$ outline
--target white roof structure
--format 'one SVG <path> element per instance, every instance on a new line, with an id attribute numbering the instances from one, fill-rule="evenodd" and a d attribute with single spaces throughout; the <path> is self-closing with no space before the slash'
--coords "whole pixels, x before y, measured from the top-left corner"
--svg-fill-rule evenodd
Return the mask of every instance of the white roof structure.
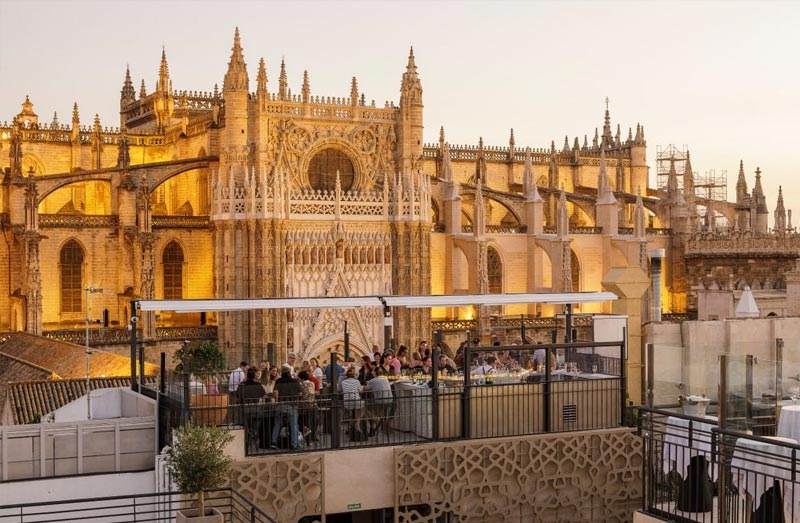
<path id="1" fill-rule="evenodd" d="M 760 317 L 760 312 L 756 303 L 752 292 L 749 286 L 745 286 L 735 311 L 735 315 L 737 318 L 756 317 Z"/>
<path id="2" fill-rule="evenodd" d="M 389 306 L 394 307 L 420 308 L 483 305 L 502 305 L 544 303 L 560 305 L 566 304 L 595 303 L 617 300 L 617 296 L 610 292 L 575 292 L 571 293 L 530 293 L 508 294 L 450 295 L 335 297 L 305 297 L 242 299 L 198 299 L 176 300 L 138 300 L 137 304 L 140 311 L 171 311 L 182 313 L 209 311 L 238 311 L 264 309 L 340 308 L 379 307 Z"/>

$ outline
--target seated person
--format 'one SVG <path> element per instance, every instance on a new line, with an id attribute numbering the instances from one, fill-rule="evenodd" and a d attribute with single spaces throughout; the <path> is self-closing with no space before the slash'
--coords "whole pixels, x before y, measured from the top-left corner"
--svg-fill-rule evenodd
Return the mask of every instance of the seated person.
<path id="1" fill-rule="evenodd" d="M 483 375 L 492 374 L 496 372 L 497 359 L 493 356 L 489 356 L 484 364 L 480 364 L 472 369 L 471 374 Z"/>
<path id="2" fill-rule="evenodd" d="M 368 356 L 362 356 L 362 364 L 359 370 L 358 375 L 358 380 L 363 386 L 375 376 L 372 362 Z"/>
<path id="3" fill-rule="evenodd" d="M 266 392 L 264 388 L 257 378 L 258 371 L 254 368 L 250 368 L 247 372 L 245 381 L 240 384 L 237 390 L 238 401 L 242 404 L 247 404 L 258 403 L 260 399 L 266 396 Z"/>
<path id="4" fill-rule="evenodd" d="M 299 432 L 297 404 L 301 399 L 303 392 L 303 386 L 291 376 L 292 368 L 284 363 L 281 370 L 281 377 L 276 381 L 273 392 L 273 397 L 278 404 L 276 408 L 276 421 L 273 427 L 271 438 L 271 448 L 277 448 L 278 440 L 282 426 L 282 415 L 288 416 L 290 431 L 290 445 L 292 450 L 296 450 L 298 445 L 298 434 Z"/>
<path id="5" fill-rule="evenodd" d="M 354 411 L 355 429 L 356 432 L 361 432 L 361 422 L 364 403 L 360 396 L 361 385 L 356 376 L 356 370 L 352 367 L 348 367 L 345 372 L 345 377 L 340 384 L 341 390 L 343 396 L 344 408 L 349 411 Z"/>
<path id="6" fill-rule="evenodd" d="M 446 355 L 442 354 L 439 359 L 439 370 L 446 372 L 446 375 L 453 375 L 457 374 L 457 369 L 453 363 Z"/>
<path id="7" fill-rule="evenodd" d="M 375 368 L 375 377 L 366 383 L 364 388 L 364 392 L 369 392 L 369 403 L 373 405 L 379 405 L 391 404 L 393 400 L 393 396 L 390 383 L 387 378 L 385 370 L 381 367 Z"/>

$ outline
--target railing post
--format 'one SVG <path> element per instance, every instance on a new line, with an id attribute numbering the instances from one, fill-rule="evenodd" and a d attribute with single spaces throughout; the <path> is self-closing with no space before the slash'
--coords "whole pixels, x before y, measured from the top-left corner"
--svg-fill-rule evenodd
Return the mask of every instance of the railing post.
<path id="1" fill-rule="evenodd" d="M 431 393 L 432 409 L 432 430 L 431 432 L 433 441 L 438 441 L 439 437 L 439 418 L 440 414 L 439 395 L 439 377 L 440 367 L 439 363 L 440 353 L 440 349 L 438 345 L 434 344 L 432 355 L 432 372 L 431 383 L 432 389 Z"/>
<path id="2" fill-rule="evenodd" d="M 752 425 L 752 412 L 753 390 L 753 369 L 756 359 L 751 353 L 746 356 L 745 393 L 745 418 L 746 428 L 750 429 Z"/>
<path id="3" fill-rule="evenodd" d="M 252 506 L 250 508 L 250 523 L 255 523 L 256 519 L 256 515 L 255 508 L 256 507 Z"/>
<path id="4" fill-rule="evenodd" d="M 650 343 L 645 345 L 645 359 L 646 395 L 645 399 L 647 407 L 652 408 L 654 404 L 654 344 Z M 624 362 L 622 362 L 624 366 Z"/>
<path id="5" fill-rule="evenodd" d="M 627 375 L 626 371 L 627 363 L 627 327 L 623 327 L 623 339 L 620 345 L 620 403 L 621 407 L 620 418 L 620 426 L 625 426 L 625 413 L 627 406 Z"/>
<path id="6" fill-rule="evenodd" d="M 137 383 L 137 368 L 136 363 L 137 351 L 136 353 L 137 345 L 137 322 L 132 321 L 136 316 L 137 301 L 131 299 L 130 306 L 130 316 L 128 325 L 130 329 L 130 353 L 131 375 L 131 390 L 136 391 L 138 390 Z"/>
<path id="7" fill-rule="evenodd" d="M 190 381 L 190 377 L 189 373 L 184 372 L 182 375 L 183 381 L 183 397 L 184 423 L 189 423 L 191 420 L 191 400 Z"/>
<path id="8" fill-rule="evenodd" d="M 471 412 L 471 377 L 470 373 L 471 367 L 471 359 L 470 342 L 469 337 L 470 333 L 468 329 L 466 345 L 464 346 L 463 377 L 464 375 L 462 401 L 462 436 L 465 440 L 470 438 Z"/>
<path id="9" fill-rule="evenodd" d="M 340 403 L 338 395 L 338 383 L 337 356 L 336 352 L 332 351 L 330 356 L 331 376 L 331 382 L 330 386 L 331 392 L 331 410 L 330 414 L 331 424 L 330 430 L 331 436 L 331 445 L 334 450 L 340 448 Z"/>
<path id="10" fill-rule="evenodd" d="M 548 346 L 545 346 L 545 377 L 543 395 L 544 431 L 546 434 L 552 431 L 551 380 L 552 350 L 553 352 L 552 345 L 556 344 L 557 336 L 557 330 L 552 330 L 551 337 L 552 344 Z"/>
<path id="11" fill-rule="evenodd" d="M 783 395 L 782 392 L 783 364 L 784 341 L 783 338 L 776 338 L 775 342 L 776 344 L 776 409 L 782 400 Z"/>
<path id="12" fill-rule="evenodd" d="M 712 466 L 716 464 L 718 472 L 718 505 L 720 507 L 718 518 L 719 523 L 727 523 L 727 487 L 728 477 L 725 459 L 725 454 L 724 437 L 712 429 Z M 729 358 L 729 354 L 724 353 L 720 355 L 720 374 L 718 396 L 718 428 L 726 428 L 727 408 L 727 375 Z"/>

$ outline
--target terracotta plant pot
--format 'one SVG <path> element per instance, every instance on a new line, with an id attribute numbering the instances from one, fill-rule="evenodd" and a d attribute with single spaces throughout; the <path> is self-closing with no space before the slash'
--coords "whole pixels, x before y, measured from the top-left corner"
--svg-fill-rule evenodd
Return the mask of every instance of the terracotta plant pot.
<path id="1" fill-rule="evenodd" d="M 224 523 L 224 515 L 215 508 L 207 507 L 206 510 L 206 515 L 202 516 L 197 515 L 199 509 L 190 509 L 180 510 L 176 512 L 176 523 Z"/>
<path id="2" fill-rule="evenodd" d="M 191 397 L 193 417 L 197 425 L 206 426 L 220 426 L 224 424 L 228 411 L 228 396 L 225 394 L 198 394 Z"/>

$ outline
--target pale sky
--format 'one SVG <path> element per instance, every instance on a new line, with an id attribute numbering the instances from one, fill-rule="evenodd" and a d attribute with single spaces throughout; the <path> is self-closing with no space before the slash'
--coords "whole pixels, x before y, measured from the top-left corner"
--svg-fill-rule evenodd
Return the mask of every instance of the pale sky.
<path id="1" fill-rule="evenodd" d="M 134 1 L 0 0 L 0 120 L 11 120 L 28 93 L 40 118 L 49 122 L 56 110 L 62 123 L 70 122 L 73 101 L 79 104 L 82 123 L 89 124 L 98 112 L 104 125 L 119 125 L 119 93 L 128 63 L 137 89 L 143 76 L 150 93 L 157 77 L 162 44 L 165 48 L 174 89 L 209 90 L 224 77 L 235 26 L 239 26 L 253 91 L 259 57 L 266 59 L 270 91 L 276 91 L 280 59 L 285 57 L 291 90 L 299 93 L 304 68 L 309 71 L 312 95 L 348 96 L 351 77 L 356 75 L 367 100 L 397 100 L 409 46 L 413 45 L 423 87 L 425 141 L 437 142 L 439 126 L 444 125 L 448 142 L 477 144 L 480 135 L 488 145 L 507 145 L 509 128 L 514 127 L 517 146 L 547 147 L 553 139 L 560 149 L 566 134 L 592 137 L 595 126 L 602 126 L 604 99 L 608 95 L 613 123 L 623 124 L 623 137 L 638 121 L 645 125 L 652 182 L 654 187 L 656 147 L 673 143 L 691 149 L 694 171 L 728 171 L 728 199 L 734 199 L 739 160 L 743 159 L 751 189 L 756 165 L 761 167 L 770 213 L 774 210 L 778 184 L 783 184 L 787 207 L 800 213 L 800 182 L 797 178 L 797 141 L 800 135 L 800 2 L 587 2 L 510 2 L 412 1 L 380 2 Z"/>

